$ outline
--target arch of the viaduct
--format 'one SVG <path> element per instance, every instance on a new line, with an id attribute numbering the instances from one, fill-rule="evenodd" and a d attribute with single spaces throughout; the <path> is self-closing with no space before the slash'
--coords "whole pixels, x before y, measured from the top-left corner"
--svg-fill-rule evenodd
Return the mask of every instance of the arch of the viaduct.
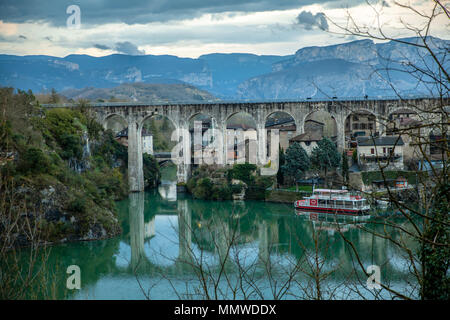
<path id="1" fill-rule="evenodd" d="M 116 103 L 95 105 L 90 106 L 95 112 L 98 120 L 103 124 L 113 115 L 121 116 L 128 123 L 129 131 L 128 151 L 129 155 L 129 177 L 130 191 L 140 191 L 144 189 L 143 180 L 141 139 L 138 139 L 145 119 L 155 115 L 162 115 L 168 118 L 181 133 L 189 131 L 189 120 L 197 114 L 203 114 L 213 119 L 224 136 L 226 132 L 227 120 L 234 114 L 241 112 L 248 113 L 256 122 L 258 141 L 258 154 L 265 154 L 265 123 L 269 116 L 276 112 L 284 112 L 293 117 L 298 135 L 304 132 L 304 123 L 308 114 L 317 111 L 326 111 L 335 119 L 337 130 L 337 145 L 340 150 L 344 149 L 345 139 L 345 121 L 350 114 L 360 111 L 365 111 L 375 115 L 377 122 L 381 122 L 393 112 L 399 109 L 411 108 L 411 105 L 424 109 L 431 105 L 439 103 L 439 99 L 422 98 L 407 100 L 351 100 L 345 101 L 335 100 L 321 101 L 249 103 L 241 102 L 225 102 L 202 104 L 177 104 L 157 105 L 135 104 L 120 104 Z M 190 152 L 185 152 L 178 166 L 177 174 L 179 182 L 186 182 L 189 174 L 189 160 Z M 223 154 L 226 160 L 226 148 L 223 148 Z"/>

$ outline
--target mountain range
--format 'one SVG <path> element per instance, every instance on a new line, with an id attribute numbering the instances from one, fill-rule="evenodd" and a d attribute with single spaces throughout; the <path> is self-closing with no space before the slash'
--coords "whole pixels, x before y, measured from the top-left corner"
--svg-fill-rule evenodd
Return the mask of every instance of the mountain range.
<path id="1" fill-rule="evenodd" d="M 426 95 L 431 91 L 424 78 L 419 84 L 413 73 L 403 71 L 412 71 L 408 62 L 413 62 L 419 66 L 432 67 L 430 54 L 424 49 L 392 41 L 383 43 L 375 43 L 370 40 L 360 40 L 331 46 L 301 48 L 294 55 L 286 56 L 245 54 L 241 53 L 203 55 L 196 59 L 164 55 L 146 55 L 138 56 L 115 54 L 102 57 L 94 57 L 86 55 L 70 55 L 63 58 L 40 55 L 24 56 L 0 55 L 0 85 L 32 90 L 36 92 L 50 91 L 52 87 L 60 92 L 69 93 L 73 96 L 84 95 L 93 88 L 114 88 L 127 83 L 162 84 L 187 84 L 209 92 L 216 97 L 223 99 L 303 99 L 311 97 L 318 98 L 329 96 L 346 97 L 359 97 L 364 96 L 379 97 L 395 95 L 390 83 L 403 94 Z M 437 38 L 430 38 L 430 42 L 444 65 L 448 69 L 449 59 L 445 54 L 450 49 L 450 41 Z M 417 38 L 407 38 L 401 40 L 413 43 L 418 42 Z M 390 84 L 385 81 L 389 76 Z"/>

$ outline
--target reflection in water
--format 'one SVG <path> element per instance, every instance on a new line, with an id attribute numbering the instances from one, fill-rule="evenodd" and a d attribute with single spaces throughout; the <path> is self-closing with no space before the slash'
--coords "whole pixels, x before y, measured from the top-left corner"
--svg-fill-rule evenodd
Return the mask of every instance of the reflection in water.
<path id="1" fill-rule="evenodd" d="M 163 180 L 161 184 L 158 187 L 158 192 L 162 199 L 169 201 L 176 201 L 177 199 L 177 194 L 176 181 L 167 181 Z"/>
<path id="2" fill-rule="evenodd" d="M 131 257 L 131 267 L 134 271 L 138 267 L 145 256 L 144 251 L 145 226 L 144 217 L 144 193 L 141 192 L 137 193 L 131 193 L 129 196 L 129 215 L 130 235 Z"/>
<path id="3" fill-rule="evenodd" d="M 363 227 L 370 218 L 370 216 L 350 216 L 330 214 L 325 213 L 309 212 L 302 212 L 296 211 L 296 215 L 304 219 L 312 222 L 313 228 L 317 231 L 321 230 L 323 231 L 327 231 L 329 235 L 333 235 L 336 232 L 344 233 L 354 228 L 359 228 Z"/>
<path id="4" fill-rule="evenodd" d="M 390 242 L 365 231 L 371 229 L 381 232 L 383 227 L 367 221 L 356 221 L 326 216 L 305 214 L 297 216 L 292 206 L 254 201 L 242 202 L 225 201 L 221 202 L 195 200 L 188 196 L 178 195 L 177 201 L 169 201 L 161 196 L 159 191 L 130 194 L 129 199 L 117 203 L 123 231 L 120 237 L 103 241 L 57 245 L 51 251 L 50 261 L 61 270 L 72 264 L 78 264 L 82 271 L 82 290 L 74 293 L 60 287 L 59 298 L 93 299 L 145 299 L 141 286 L 154 299 L 205 298 L 204 287 L 215 288 L 215 283 L 221 294 L 216 298 L 279 298 L 274 290 L 291 277 L 293 281 L 283 298 L 309 298 L 308 292 L 315 292 L 310 285 L 315 263 L 320 262 L 320 271 L 329 273 L 324 282 L 328 289 L 338 287 L 334 292 L 341 298 L 362 298 L 351 290 L 359 289 L 364 296 L 373 297 L 372 292 L 364 289 L 366 278 L 359 268 L 351 249 L 342 237 L 346 237 L 360 253 L 360 259 L 365 267 L 373 264 L 381 266 L 382 280 L 404 290 L 409 290 L 408 266 L 404 258 Z M 399 240 L 400 234 L 393 230 L 390 236 Z M 414 242 L 406 240 L 409 248 L 414 249 Z M 200 280 L 200 270 L 206 278 L 204 284 Z M 240 288 L 239 283 L 244 289 L 232 291 L 231 287 Z"/>

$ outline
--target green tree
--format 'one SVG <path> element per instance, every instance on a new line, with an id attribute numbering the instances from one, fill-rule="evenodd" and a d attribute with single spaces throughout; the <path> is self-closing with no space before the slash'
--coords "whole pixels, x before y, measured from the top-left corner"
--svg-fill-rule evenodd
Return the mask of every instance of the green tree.
<path id="1" fill-rule="evenodd" d="M 292 177 L 295 179 L 296 187 L 297 192 L 298 190 L 298 180 L 302 178 L 307 170 L 310 168 L 311 164 L 309 157 L 305 150 L 301 146 L 299 143 L 295 142 L 287 149 L 285 157 L 285 163 L 282 167 L 283 172 L 287 175 Z"/>
<path id="2" fill-rule="evenodd" d="M 330 169 L 336 169 L 340 164 L 341 156 L 340 156 L 336 147 L 334 143 L 328 138 L 324 137 L 313 150 L 311 156 L 311 161 L 313 166 L 319 170 L 324 172 L 325 180 L 327 183 L 327 174 Z"/>
<path id="3" fill-rule="evenodd" d="M 424 224 L 424 239 L 431 239 L 434 241 L 422 241 L 420 256 L 423 268 L 422 273 L 423 281 L 422 283 L 421 298 L 425 300 L 450 300 L 450 278 L 448 275 L 448 270 L 450 266 L 450 247 L 448 246 L 450 239 L 450 231 L 448 226 L 450 222 L 449 212 L 450 206 L 450 183 L 445 183 L 437 190 L 432 219 L 425 219 Z"/>
<path id="4" fill-rule="evenodd" d="M 357 149 L 354 149 L 352 155 L 352 157 L 353 163 L 357 163 L 358 161 Z"/>
<path id="5" fill-rule="evenodd" d="M 54 88 L 51 89 L 50 103 L 56 104 L 57 103 L 60 101 L 60 97 L 59 96 Z"/>
<path id="6" fill-rule="evenodd" d="M 346 151 L 343 151 L 342 156 L 342 175 L 345 183 L 348 183 L 349 179 L 349 174 L 348 159 Z"/>
<path id="7" fill-rule="evenodd" d="M 284 177 L 282 168 L 285 164 L 285 154 L 283 148 L 282 149 L 280 145 L 279 150 L 279 168 L 277 174 L 277 181 L 278 185 L 283 185 L 284 183 Z"/>
<path id="8" fill-rule="evenodd" d="M 254 175 L 253 175 L 257 168 L 257 166 L 253 164 L 248 163 L 244 163 L 242 164 L 235 164 L 232 169 L 232 178 L 240 180 L 247 184 L 249 186 L 254 184 L 255 180 Z"/>

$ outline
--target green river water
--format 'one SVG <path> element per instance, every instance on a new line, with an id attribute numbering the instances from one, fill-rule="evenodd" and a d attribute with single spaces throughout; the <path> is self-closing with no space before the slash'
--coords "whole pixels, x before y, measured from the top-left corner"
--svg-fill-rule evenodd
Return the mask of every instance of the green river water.
<path id="1" fill-rule="evenodd" d="M 131 194 L 128 199 L 117 203 L 123 233 L 118 237 L 107 240 L 59 244 L 51 247 L 46 269 L 49 277 L 53 279 L 53 297 L 60 299 L 227 299 L 311 299 L 319 293 L 323 299 L 348 299 L 375 298 L 378 293 L 384 298 L 392 298 L 388 291 L 368 289 L 366 285 L 367 278 L 350 247 L 344 240 L 343 236 L 354 245 L 363 266 L 376 265 L 380 267 L 381 282 L 403 292 L 410 291 L 413 284 L 404 255 L 389 241 L 375 236 L 365 228 L 381 231 L 383 227 L 374 225 L 368 221 L 349 219 L 336 221 L 333 217 L 308 214 L 296 215 L 293 205 L 251 201 L 240 202 L 226 201 L 221 202 L 196 200 L 187 195 L 177 195 L 175 184 L 167 181 L 156 190 L 138 194 Z M 67 268 L 71 265 L 78 265 L 81 271 L 81 290 L 70 290 L 66 288 Z M 317 287 L 315 275 L 320 277 L 320 291 Z M 392 231 L 391 237 L 398 239 L 399 233 Z"/>

